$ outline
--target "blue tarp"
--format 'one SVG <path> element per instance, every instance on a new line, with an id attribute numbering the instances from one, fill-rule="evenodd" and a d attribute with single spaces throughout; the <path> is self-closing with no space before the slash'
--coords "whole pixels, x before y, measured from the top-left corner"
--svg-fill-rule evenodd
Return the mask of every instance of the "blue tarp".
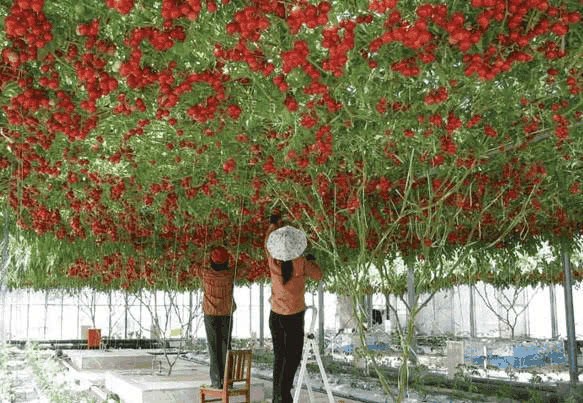
<path id="1" fill-rule="evenodd" d="M 489 353 L 487 357 L 489 365 L 504 369 L 511 365 L 514 368 L 524 368 L 556 364 L 562 364 L 566 363 L 566 358 L 562 340 L 555 342 L 547 342 L 539 344 L 519 345 L 512 346 L 512 356 L 502 356 Z M 466 350 L 465 357 L 465 361 L 477 365 L 482 366 L 484 362 L 484 355 L 479 355 L 470 351 Z"/>
<path id="2" fill-rule="evenodd" d="M 381 343 L 382 344 L 368 344 L 367 347 L 370 350 L 377 351 L 381 351 L 388 350 L 389 345 L 385 344 Z M 353 346 L 352 344 L 348 344 L 340 347 L 342 351 L 343 352 L 347 354 L 353 352 Z"/>

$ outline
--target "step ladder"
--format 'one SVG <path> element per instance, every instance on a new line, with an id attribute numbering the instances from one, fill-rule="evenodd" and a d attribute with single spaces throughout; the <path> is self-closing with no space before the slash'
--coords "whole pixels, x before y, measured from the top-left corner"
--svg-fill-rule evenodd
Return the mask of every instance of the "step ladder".
<path id="1" fill-rule="evenodd" d="M 299 403 L 301 388 L 305 382 L 308 392 L 309 402 L 313 402 L 314 398 L 311 385 L 307 373 L 307 363 L 316 360 L 319 368 L 320 372 L 328 398 L 329 403 L 335 403 L 328 380 L 320 355 L 318 343 L 314 334 L 314 330 L 317 317 L 317 309 L 313 306 L 308 306 L 305 311 L 312 310 L 311 324 L 308 332 L 305 334 L 304 339 L 302 359 L 298 378 L 294 393 L 293 403 Z"/>

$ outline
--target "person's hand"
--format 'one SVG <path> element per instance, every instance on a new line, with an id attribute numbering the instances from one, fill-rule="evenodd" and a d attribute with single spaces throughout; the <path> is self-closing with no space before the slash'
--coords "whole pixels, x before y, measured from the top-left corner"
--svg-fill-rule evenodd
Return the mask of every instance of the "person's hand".
<path id="1" fill-rule="evenodd" d="M 281 213 L 278 209 L 274 209 L 271 213 L 269 220 L 270 223 L 273 224 L 278 224 L 281 219 Z"/>

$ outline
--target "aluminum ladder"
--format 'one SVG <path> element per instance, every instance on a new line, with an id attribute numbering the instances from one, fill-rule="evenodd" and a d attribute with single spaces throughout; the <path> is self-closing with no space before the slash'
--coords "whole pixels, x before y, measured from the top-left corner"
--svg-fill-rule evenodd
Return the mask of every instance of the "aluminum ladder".
<path id="1" fill-rule="evenodd" d="M 309 379 L 307 368 L 307 363 L 311 362 L 315 359 L 318 365 L 320 372 L 328 398 L 329 403 L 335 403 L 334 399 L 320 355 L 318 343 L 314 334 L 314 330 L 317 317 L 317 309 L 313 306 L 306 307 L 306 312 L 312 310 L 311 324 L 309 330 L 304 336 L 304 340 L 302 358 L 299 375 L 294 392 L 293 403 L 299 403 L 301 389 L 304 383 L 306 384 L 309 398 L 309 402 L 313 402 L 314 398 L 312 388 Z"/>

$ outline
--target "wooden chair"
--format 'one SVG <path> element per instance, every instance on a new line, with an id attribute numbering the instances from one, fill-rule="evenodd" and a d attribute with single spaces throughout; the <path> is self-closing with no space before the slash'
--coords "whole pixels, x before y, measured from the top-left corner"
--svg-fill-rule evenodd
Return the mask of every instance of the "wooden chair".
<path id="1" fill-rule="evenodd" d="M 227 361 L 224 374 L 224 384 L 222 389 L 218 389 L 205 386 L 200 386 L 200 403 L 220 401 L 224 403 L 228 403 L 231 396 L 245 396 L 245 402 L 250 403 L 250 391 L 252 352 L 251 350 L 229 350 L 227 353 Z"/>

